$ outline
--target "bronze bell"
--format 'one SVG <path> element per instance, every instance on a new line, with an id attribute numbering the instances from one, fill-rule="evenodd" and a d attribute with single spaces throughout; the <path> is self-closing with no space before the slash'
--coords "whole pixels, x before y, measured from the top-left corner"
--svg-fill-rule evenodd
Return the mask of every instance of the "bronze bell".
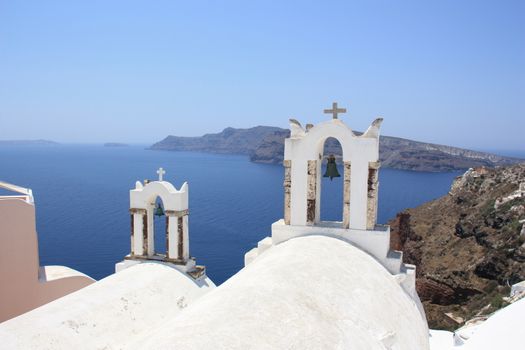
<path id="1" fill-rule="evenodd" d="M 161 203 L 157 203 L 157 205 L 155 209 L 154 215 L 159 217 L 164 215 L 164 211 L 161 205 L 159 204 Z"/>
<path id="2" fill-rule="evenodd" d="M 333 154 L 328 157 L 327 162 L 326 173 L 325 171 L 324 177 L 329 177 L 331 181 L 335 177 L 340 177 L 335 160 L 336 160 L 334 155 Z"/>

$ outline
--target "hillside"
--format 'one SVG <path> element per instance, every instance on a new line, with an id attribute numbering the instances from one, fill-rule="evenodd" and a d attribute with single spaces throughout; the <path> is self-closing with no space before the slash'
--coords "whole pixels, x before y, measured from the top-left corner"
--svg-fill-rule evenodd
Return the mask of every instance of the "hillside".
<path id="1" fill-rule="evenodd" d="M 398 169 L 438 172 L 468 169 L 469 167 L 507 165 L 525 161 L 518 159 L 446 146 L 420 142 L 400 138 L 385 136 L 380 136 L 380 158 L 383 166 Z M 199 137 L 189 137 L 169 136 L 149 148 L 153 150 L 184 151 L 194 151 L 220 153 L 241 154 L 249 155 L 251 161 L 263 163 L 281 163 L 284 155 L 284 140 L 289 134 L 289 130 L 275 127 L 259 126 L 253 128 L 245 129 L 226 128 L 222 132 L 215 134 L 209 134 Z M 340 150 L 335 140 L 328 140 L 325 152 L 340 155 Z"/>
<path id="2" fill-rule="evenodd" d="M 488 314 L 504 304 L 503 296 L 508 295 L 509 286 L 525 279 L 525 229 L 523 225 L 525 217 L 525 164 L 493 169 L 481 168 L 466 173 L 454 181 L 449 194 L 416 208 L 410 209 L 398 214 L 390 223 L 392 231 L 391 241 L 392 249 L 404 250 L 404 262 L 417 265 L 417 290 L 424 305 L 431 328 L 455 329 L 464 321 L 478 315 Z M 520 182 L 524 184 L 521 191 L 518 190 Z"/>
<path id="3" fill-rule="evenodd" d="M 237 129 L 229 127 L 219 133 L 213 134 L 208 134 L 198 137 L 191 137 L 169 136 L 157 143 L 151 146 L 150 149 L 155 150 L 184 151 L 193 151 L 219 153 L 240 154 L 252 154 L 263 140 L 267 136 L 279 131 L 284 130 L 276 127 L 257 126 L 249 129 Z"/>

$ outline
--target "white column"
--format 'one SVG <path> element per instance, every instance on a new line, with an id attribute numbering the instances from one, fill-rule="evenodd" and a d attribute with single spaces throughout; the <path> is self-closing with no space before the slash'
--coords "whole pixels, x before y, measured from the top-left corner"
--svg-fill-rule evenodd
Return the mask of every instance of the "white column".
<path id="1" fill-rule="evenodd" d="M 132 218 L 131 223 L 132 227 L 131 248 L 131 256 L 139 256 L 144 255 L 144 248 L 143 250 L 144 242 L 143 237 L 144 235 L 143 218 L 146 213 L 146 209 L 131 208 L 130 213 Z"/>
<path id="2" fill-rule="evenodd" d="M 148 208 L 147 213 L 147 255 L 152 257 L 155 253 L 154 230 L 154 205 L 150 205 Z"/>
<path id="3" fill-rule="evenodd" d="M 343 194 L 343 228 L 349 228 L 350 216 L 350 207 L 351 185 L 351 163 L 352 162 L 348 161 L 343 162 L 344 169 L 344 173 L 343 177 L 344 179 Z"/>
<path id="4" fill-rule="evenodd" d="M 320 158 L 316 163 L 315 187 L 315 218 L 314 222 L 315 224 L 319 224 L 321 220 L 321 206 L 322 184 L 322 168 L 323 160 L 322 155 Z"/>
<path id="5" fill-rule="evenodd" d="M 185 263 L 189 258 L 190 257 L 189 252 L 189 228 L 188 224 L 189 218 L 187 214 L 182 217 L 183 225 L 183 254 L 182 258 Z"/>
<path id="6" fill-rule="evenodd" d="M 308 160 L 307 172 L 308 176 L 307 183 L 307 204 L 306 211 L 307 221 L 307 225 L 312 225 L 315 223 L 318 203 L 316 203 L 317 191 L 317 172 L 318 164 L 317 160 Z"/>
<path id="7" fill-rule="evenodd" d="M 350 213 L 349 226 L 353 229 L 366 230 L 367 216 L 367 209 L 368 197 L 367 193 L 368 187 L 368 161 L 359 159 L 359 161 L 353 161 L 351 166 L 350 197 Z"/>
<path id="8" fill-rule="evenodd" d="M 291 188 L 290 221 L 290 225 L 299 225 L 301 226 L 306 225 L 307 191 L 307 180 L 308 176 L 307 171 L 307 161 L 303 160 L 294 160 L 291 169 L 291 180 L 292 178 Z"/>
<path id="9" fill-rule="evenodd" d="M 291 160 L 284 160 L 283 165 L 285 170 L 283 188 L 284 186 L 284 220 L 286 225 L 290 225 L 290 219 L 291 197 Z"/>
<path id="10" fill-rule="evenodd" d="M 169 244 L 168 251 L 170 260 L 177 260 L 181 262 L 186 262 L 189 258 L 189 241 L 188 218 L 188 209 L 180 211 L 166 210 L 165 213 L 169 219 Z"/>
<path id="11" fill-rule="evenodd" d="M 144 255 L 143 248 L 143 214 L 142 214 L 137 213 L 133 215 L 134 227 L 135 227 L 134 234 L 134 243 L 133 241 L 134 246 L 133 251 L 135 255 Z"/>
<path id="12" fill-rule="evenodd" d="M 176 259 L 178 258 L 177 249 L 178 243 L 177 226 L 178 222 L 177 217 L 171 214 L 165 214 L 168 215 L 168 228 L 169 242 L 169 246 L 167 247 L 169 260 L 170 259 Z"/>
<path id="13" fill-rule="evenodd" d="M 375 227 L 377 219 L 378 192 L 379 181 L 378 180 L 378 174 L 380 163 L 378 162 L 370 162 L 369 165 L 368 183 L 367 196 L 367 229 L 372 231 Z"/>

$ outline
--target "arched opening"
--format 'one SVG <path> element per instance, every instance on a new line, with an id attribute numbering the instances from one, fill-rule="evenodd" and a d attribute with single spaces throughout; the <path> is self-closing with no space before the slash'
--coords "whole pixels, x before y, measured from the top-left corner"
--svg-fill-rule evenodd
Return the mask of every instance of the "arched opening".
<path id="1" fill-rule="evenodd" d="M 342 158 L 342 147 L 338 140 L 332 137 L 330 137 L 325 140 L 323 147 L 321 169 L 319 186 L 320 204 L 320 221 L 330 221 L 343 222 L 343 199 L 344 177 L 344 168 Z M 335 158 L 335 170 L 333 160 L 328 159 L 333 155 Z M 338 174 L 340 177 L 330 177 Z M 332 165 L 327 163 L 332 161 Z"/>
<path id="2" fill-rule="evenodd" d="M 166 232 L 167 228 L 167 218 L 164 212 L 164 205 L 161 198 L 157 197 L 154 202 L 153 215 L 153 227 L 155 254 L 156 255 L 164 257 L 167 255 L 167 236 Z"/>

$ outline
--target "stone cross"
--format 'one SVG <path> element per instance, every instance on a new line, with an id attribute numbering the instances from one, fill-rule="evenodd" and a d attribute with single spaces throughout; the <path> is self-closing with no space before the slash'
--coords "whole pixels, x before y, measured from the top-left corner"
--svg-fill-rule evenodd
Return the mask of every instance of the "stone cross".
<path id="1" fill-rule="evenodd" d="M 334 119 L 338 119 L 338 114 L 341 113 L 346 113 L 346 109 L 344 108 L 338 108 L 337 102 L 333 102 L 332 107 L 332 109 L 325 109 L 324 112 L 326 114 L 332 114 L 333 118 Z"/>
<path id="2" fill-rule="evenodd" d="M 159 181 L 163 181 L 163 176 L 166 172 L 165 171 L 161 166 L 157 171 L 157 173 L 159 176 Z"/>

